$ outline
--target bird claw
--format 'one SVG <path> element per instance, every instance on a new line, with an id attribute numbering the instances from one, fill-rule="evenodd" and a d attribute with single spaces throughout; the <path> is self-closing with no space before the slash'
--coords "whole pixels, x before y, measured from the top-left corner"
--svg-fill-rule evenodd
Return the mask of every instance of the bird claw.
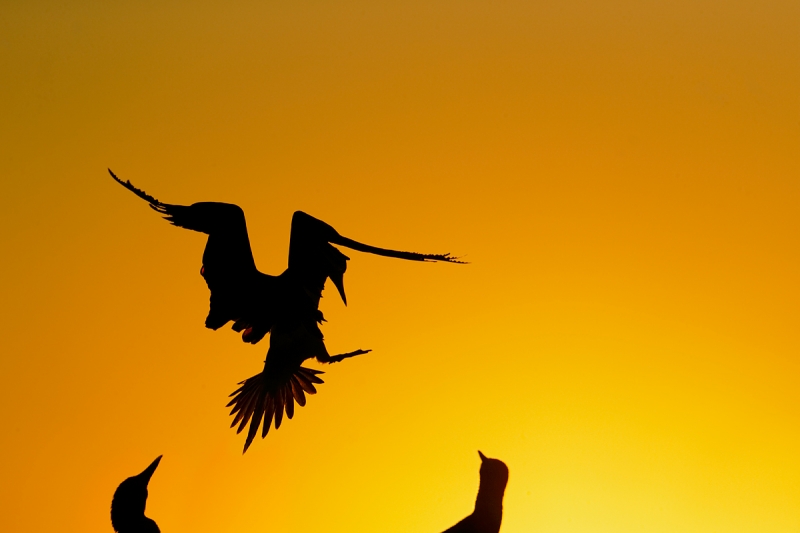
<path id="1" fill-rule="evenodd" d="M 329 358 L 327 362 L 330 363 L 340 362 L 345 359 L 359 355 L 365 354 L 371 352 L 371 350 L 362 350 L 360 349 L 355 351 L 343 354 L 334 355 Z"/>

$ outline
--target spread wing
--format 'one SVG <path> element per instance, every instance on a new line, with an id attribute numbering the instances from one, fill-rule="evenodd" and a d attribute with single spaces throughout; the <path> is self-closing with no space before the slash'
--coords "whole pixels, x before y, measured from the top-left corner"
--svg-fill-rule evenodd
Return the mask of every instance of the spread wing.
<path id="1" fill-rule="evenodd" d="M 259 310 L 254 303 L 263 298 L 268 298 L 274 284 L 274 278 L 260 273 L 256 268 L 251 249 L 243 210 L 236 205 L 216 202 L 202 202 L 186 206 L 163 203 L 134 186 L 128 181 L 124 182 L 109 170 L 112 177 L 119 183 L 149 203 L 150 207 L 175 226 L 207 234 L 208 239 L 203 256 L 201 272 L 211 292 L 209 313 L 205 325 L 211 329 L 217 329 L 231 321 L 235 322 L 233 328 L 237 331 L 243 331 L 243 341 L 255 343 L 265 336 L 272 324 L 272 317 L 266 315 L 263 307 Z"/>
<path id="2" fill-rule="evenodd" d="M 343 282 L 343 278 L 349 258 L 331 244 L 338 244 L 355 250 L 378 255 L 416 261 L 438 261 L 456 263 L 464 263 L 449 254 L 424 254 L 386 249 L 364 244 L 342 236 L 331 226 L 301 211 L 296 211 L 293 216 L 290 241 L 289 260 L 289 271 L 318 302 L 326 279 L 331 278 L 344 302 L 347 303 Z"/>

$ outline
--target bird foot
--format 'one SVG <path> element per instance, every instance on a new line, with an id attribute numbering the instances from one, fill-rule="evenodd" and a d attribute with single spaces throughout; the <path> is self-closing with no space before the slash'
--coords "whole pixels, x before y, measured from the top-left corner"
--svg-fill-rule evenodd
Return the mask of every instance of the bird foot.
<path id="1" fill-rule="evenodd" d="M 371 352 L 371 350 L 362 350 L 360 349 L 355 351 L 347 353 L 330 356 L 326 360 L 322 360 L 322 362 L 332 363 L 339 362 L 347 358 L 353 357 L 359 355 L 365 354 Z"/>

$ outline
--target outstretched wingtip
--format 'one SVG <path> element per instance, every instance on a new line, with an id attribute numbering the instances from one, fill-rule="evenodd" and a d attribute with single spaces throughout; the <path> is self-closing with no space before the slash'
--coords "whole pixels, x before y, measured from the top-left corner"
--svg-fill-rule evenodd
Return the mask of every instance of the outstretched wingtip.
<path id="1" fill-rule="evenodd" d="M 116 181 L 124 186 L 126 186 L 124 182 L 118 178 L 116 174 L 109 168 L 107 168 L 107 170 L 111 177 Z"/>
<path id="2" fill-rule="evenodd" d="M 460 257 L 453 257 L 450 253 L 440 254 L 425 254 L 414 252 L 408 252 L 382 248 L 364 244 L 342 236 L 337 234 L 335 237 L 330 239 L 331 243 L 347 247 L 359 251 L 376 255 L 423 262 L 444 262 L 460 264 L 466 264 L 466 262 L 461 260 Z"/>
<path id="3" fill-rule="evenodd" d="M 151 204 L 151 206 L 160 206 L 164 205 L 160 201 L 153 197 L 149 195 L 144 191 L 137 188 L 128 180 L 123 182 L 109 167 L 107 170 L 112 178 L 121 185 L 132 192 L 137 196 L 141 198 Z"/>
<path id="4" fill-rule="evenodd" d="M 424 254 L 425 259 L 423 260 L 426 262 L 446 262 L 456 264 L 469 264 L 469 262 L 465 261 L 459 256 L 452 256 L 449 252 L 444 254 Z"/>

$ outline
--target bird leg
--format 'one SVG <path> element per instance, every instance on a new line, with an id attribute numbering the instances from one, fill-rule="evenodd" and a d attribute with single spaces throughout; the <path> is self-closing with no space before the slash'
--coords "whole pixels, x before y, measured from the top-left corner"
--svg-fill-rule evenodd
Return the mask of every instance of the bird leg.
<path id="1" fill-rule="evenodd" d="M 317 359 L 322 363 L 333 363 L 340 362 L 345 359 L 359 355 L 368 353 L 372 350 L 362 350 L 360 349 L 355 351 L 347 353 L 331 356 L 326 353 L 323 355 L 317 356 Z"/>

